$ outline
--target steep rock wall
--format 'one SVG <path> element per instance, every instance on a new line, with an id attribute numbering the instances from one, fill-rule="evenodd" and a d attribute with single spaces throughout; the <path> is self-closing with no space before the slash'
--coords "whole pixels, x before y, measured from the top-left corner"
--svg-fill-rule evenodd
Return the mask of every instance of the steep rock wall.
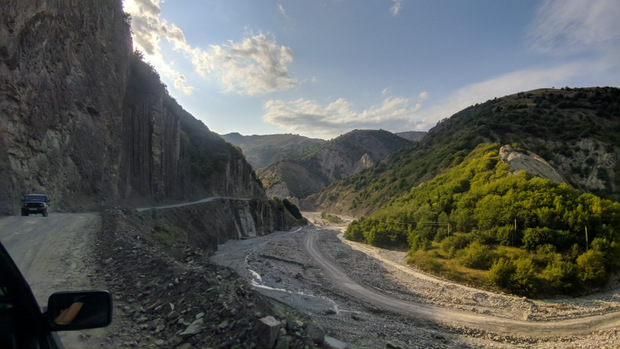
<path id="1" fill-rule="evenodd" d="M 181 165 L 180 124 L 181 116 L 175 109 L 182 110 L 178 105 L 174 105 L 159 81 L 159 76 L 133 53 L 130 58 L 129 78 L 123 102 L 122 115 L 122 151 L 120 159 L 120 169 L 119 196 L 129 201 L 143 199 L 150 201 L 162 202 L 168 199 L 183 199 L 186 193 L 197 191 L 196 187 L 191 185 L 187 170 Z"/>
<path id="2" fill-rule="evenodd" d="M 118 172 L 118 159 L 120 152 L 120 124 L 119 109 L 125 89 L 131 41 L 128 26 L 119 1 L 5 0 L 0 11 L 0 151 L 0 166 L 2 173 L 0 180 L 0 211 L 6 213 L 15 212 L 19 207 L 19 197 L 22 192 L 46 192 L 52 199 L 52 209 L 86 206 L 117 194 Z"/>
<path id="3" fill-rule="evenodd" d="M 207 127 L 184 110 L 167 92 L 154 69 L 140 59 L 139 54 L 133 53 L 127 17 L 122 11 L 121 0 L 6 0 L 0 11 L 0 214 L 15 214 L 19 211 L 20 197 L 23 192 L 39 192 L 47 194 L 52 201 L 50 210 L 88 210 L 111 204 L 138 204 L 187 201 L 215 194 L 251 198 L 264 198 L 264 191 L 252 170 L 238 150 L 210 131 Z"/>

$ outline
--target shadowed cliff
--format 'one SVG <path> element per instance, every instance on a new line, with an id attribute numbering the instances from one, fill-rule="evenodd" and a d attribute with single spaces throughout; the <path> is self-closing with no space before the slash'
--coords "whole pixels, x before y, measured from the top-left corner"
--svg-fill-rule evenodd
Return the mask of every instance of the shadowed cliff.
<path id="1" fill-rule="evenodd" d="M 259 181 L 239 150 L 226 142 L 187 112 L 170 96 L 153 67 L 142 61 L 140 52 L 133 52 L 127 16 L 122 10 L 121 0 L 48 1 L 40 0 L 8 0 L 0 11 L 0 189 L 0 214 L 16 214 L 19 209 L 21 193 L 38 192 L 47 194 L 51 200 L 51 211 L 69 211 L 92 210 L 111 205 L 143 206 L 190 201 L 210 196 L 221 196 L 254 199 L 256 210 L 268 210 L 275 205 L 268 202 Z M 254 230 L 262 234 L 282 227 L 280 218 L 255 222 Z"/>

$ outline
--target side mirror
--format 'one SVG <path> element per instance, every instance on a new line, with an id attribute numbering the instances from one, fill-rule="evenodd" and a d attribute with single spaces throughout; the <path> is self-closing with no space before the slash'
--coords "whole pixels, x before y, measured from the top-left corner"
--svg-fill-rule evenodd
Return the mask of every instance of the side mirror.
<path id="1" fill-rule="evenodd" d="M 55 293 L 50 296 L 48 301 L 47 320 L 50 327 L 51 331 L 64 331 L 85 329 L 103 327 L 108 326 L 112 320 L 112 295 L 107 291 L 81 291 L 79 292 L 61 292 Z"/>

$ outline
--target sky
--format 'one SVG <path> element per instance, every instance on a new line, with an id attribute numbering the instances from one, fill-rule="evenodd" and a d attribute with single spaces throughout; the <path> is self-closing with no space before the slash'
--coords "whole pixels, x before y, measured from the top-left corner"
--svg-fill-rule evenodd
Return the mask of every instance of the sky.
<path id="1" fill-rule="evenodd" d="M 471 105 L 515 93 L 540 88 L 620 86 L 620 0 L 513 0 L 241 0 L 123 0 L 124 10 L 131 14 L 133 45 L 159 73 L 170 94 L 189 112 L 219 134 L 238 132 L 244 135 L 292 133 L 314 138 L 331 139 L 355 129 L 382 129 L 393 132 L 427 131 L 438 122 Z"/>

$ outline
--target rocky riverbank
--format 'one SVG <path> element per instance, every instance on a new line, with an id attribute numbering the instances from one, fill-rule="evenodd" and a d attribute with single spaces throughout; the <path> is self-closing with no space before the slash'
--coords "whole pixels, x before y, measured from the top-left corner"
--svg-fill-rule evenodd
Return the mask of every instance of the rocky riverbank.
<path id="1" fill-rule="evenodd" d="M 263 296 L 257 293 L 231 269 L 218 266 L 210 262 L 206 254 L 199 250 L 186 247 L 174 258 L 150 236 L 153 223 L 131 210 L 109 209 L 102 213 L 102 228 L 98 234 L 95 246 L 100 264 L 97 271 L 102 283 L 113 293 L 115 301 L 114 312 L 115 320 L 102 346 L 118 348 L 153 347 L 180 348 L 210 347 L 225 348 L 305 348 L 324 347 L 324 333 L 307 318 L 295 315 L 295 311 L 284 306 L 275 307 Z"/>
<path id="2" fill-rule="evenodd" d="M 466 318 L 479 316 L 497 318 L 497 322 L 514 320 L 540 324 L 569 319 L 591 323 L 591 317 L 618 314 L 618 288 L 613 286 L 586 297 L 545 300 L 533 300 L 485 291 L 453 283 L 409 268 L 403 261 L 407 253 L 376 249 L 363 245 L 351 246 L 339 239 L 337 230 L 346 226 L 346 222 L 336 225 L 323 222 L 318 215 L 303 213 L 315 226 L 287 232 L 279 232 L 253 240 L 231 241 L 221 247 L 214 257 L 214 261 L 233 268 L 263 294 L 275 300 L 300 310 L 327 331 L 327 335 L 348 343 L 350 347 L 371 348 L 397 347 L 404 348 L 468 348 L 472 347 L 523 348 L 617 348 L 620 342 L 620 331 L 613 327 L 614 319 L 608 326 L 596 331 L 582 331 L 578 334 L 558 328 L 557 334 L 541 334 L 516 331 L 514 335 L 496 333 L 482 324 L 464 325 L 448 325 L 427 318 L 402 315 L 346 295 L 305 252 L 304 239 L 305 234 L 316 234 L 318 250 L 361 286 L 398 300 L 434 307 L 440 312 L 460 313 Z"/>

